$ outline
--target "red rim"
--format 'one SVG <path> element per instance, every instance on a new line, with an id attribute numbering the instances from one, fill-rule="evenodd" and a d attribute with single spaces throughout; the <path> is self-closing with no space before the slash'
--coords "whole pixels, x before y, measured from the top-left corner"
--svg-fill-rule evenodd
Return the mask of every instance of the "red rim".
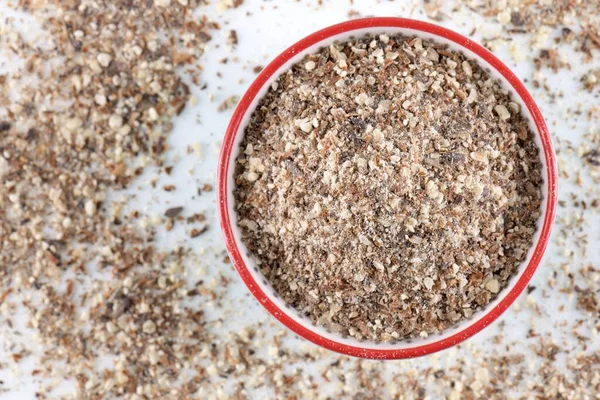
<path id="1" fill-rule="evenodd" d="M 247 287 L 265 309 L 286 326 L 300 336 L 330 350 L 357 357 L 379 359 L 399 359 L 417 357 L 433 353 L 453 346 L 476 334 L 497 319 L 516 299 L 526 287 L 538 266 L 549 241 L 551 229 L 554 218 L 557 199 L 556 187 L 557 183 L 557 172 L 554 153 L 549 133 L 541 112 L 522 82 L 512 73 L 510 69 L 490 52 L 478 44 L 463 36 L 445 28 L 421 21 L 399 18 L 377 17 L 354 20 L 334 25 L 314 33 L 294 44 L 274 59 L 258 76 L 242 98 L 233 115 L 225 135 L 220 156 L 218 170 L 218 203 L 220 223 L 224 235 L 226 246 L 235 267 Z M 523 274 L 509 293 L 499 303 L 471 325 L 447 338 L 427 344 L 409 348 L 395 349 L 374 349 L 348 345 L 326 338 L 303 326 L 291 318 L 270 299 L 258 285 L 250 273 L 242 258 L 233 234 L 227 205 L 227 188 L 230 158 L 238 129 L 243 118 L 255 97 L 271 76 L 296 54 L 317 43 L 336 35 L 360 29 L 377 27 L 404 28 L 416 30 L 447 39 L 473 52 L 486 61 L 502 75 L 521 97 L 531 114 L 540 136 L 548 175 L 548 196 L 546 210 L 539 240 L 530 261 Z"/>

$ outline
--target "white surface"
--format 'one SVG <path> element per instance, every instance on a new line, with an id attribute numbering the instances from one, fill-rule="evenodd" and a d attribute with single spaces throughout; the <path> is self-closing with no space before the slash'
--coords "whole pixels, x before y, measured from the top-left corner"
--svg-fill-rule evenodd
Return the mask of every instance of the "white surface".
<path id="1" fill-rule="evenodd" d="M 221 22 L 224 28 L 221 36 L 216 32 L 210 48 L 201 59 L 204 67 L 203 80 L 209 85 L 206 90 L 192 89 L 199 99 L 197 107 L 188 107 L 175 122 L 175 131 L 169 140 L 171 160 L 182 157 L 176 164 L 171 177 L 161 176 L 158 184 L 173 183 L 179 188 L 173 193 L 152 192 L 146 182 L 156 174 L 148 170 L 131 189 L 138 194 L 139 207 L 160 216 L 166 208 L 185 202 L 190 211 L 206 211 L 211 225 L 210 231 L 194 242 L 199 252 L 206 248 L 201 264 L 188 266 L 192 274 L 213 276 L 220 270 L 235 282 L 228 287 L 226 308 L 206 305 L 208 319 L 223 319 L 222 334 L 237 330 L 248 324 L 264 321 L 263 328 L 270 335 L 282 332 L 282 327 L 253 300 L 231 267 L 220 262 L 224 250 L 216 216 L 214 193 L 191 200 L 199 184 L 215 182 L 219 144 L 232 110 L 221 114 L 216 111 L 219 104 L 231 95 L 242 95 L 253 77 L 252 67 L 266 64 L 270 59 L 297 40 L 318 29 L 347 19 L 347 13 L 350 8 L 360 11 L 362 15 L 397 16 L 426 19 L 417 0 L 399 2 L 355 0 L 353 5 L 341 0 L 325 1 L 323 6 L 317 6 L 317 1 L 276 0 L 272 1 L 246 0 L 243 6 L 219 16 L 213 3 L 206 8 L 209 16 Z M 553 242 L 532 281 L 539 288 L 530 297 L 536 299 L 543 315 L 535 317 L 524 295 L 498 320 L 506 323 L 504 343 L 522 341 L 520 352 L 527 352 L 531 344 L 524 340 L 527 330 L 533 328 L 542 335 L 570 347 L 577 347 L 577 342 L 568 329 L 555 328 L 555 323 L 583 317 L 581 313 L 574 310 L 575 299 L 557 292 L 567 275 L 559 266 L 563 259 L 564 249 L 557 243 L 574 242 L 574 238 L 565 238 L 555 229 Z M 544 71 L 554 91 L 563 93 L 564 97 L 552 100 L 542 91 L 528 86 L 545 115 L 556 144 L 556 138 L 569 139 L 576 146 L 582 142 L 584 133 L 592 128 L 584 115 L 579 117 L 567 116 L 565 109 L 581 102 L 598 102 L 592 96 L 582 92 L 578 79 L 589 67 L 577 61 L 580 57 L 567 48 L 561 54 L 573 61 L 573 71 L 562 70 L 557 74 Z M 497 322 L 463 345 L 422 359 L 379 364 L 385 376 L 396 376 L 414 368 L 421 370 L 430 367 L 451 366 L 458 355 L 468 355 L 476 351 L 499 353 L 503 350 L 493 345 L 492 338 L 500 332 Z M 29 375 L 37 364 L 36 357 L 29 357 L 10 370 L 0 370 L 0 388 L 11 388 L 10 393 L 0 397 L 9 400 L 33 399 L 40 382 Z M 571 270 L 587 263 L 600 263 L 600 247 L 595 245 L 600 238 L 598 215 L 588 211 L 559 208 L 558 218 L 584 217 L 588 244 L 586 252 L 576 252 L 576 263 Z M 441 24 L 466 36 L 476 26 L 475 40 L 494 37 L 498 27 L 465 10 Z M 0 323 L 0 359 L 7 356 L 5 345 L 8 338 L 21 340 L 28 348 L 36 349 L 36 341 L 31 331 L 24 328 L 25 314 L 17 318 L 16 329 L 10 330 Z M 532 80 L 533 68 L 530 58 L 517 62 L 510 54 L 507 44 L 494 51 L 521 79 Z M 181 227 L 168 234 L 159 232 L 161 243 L 167 248 L 189 240 Z M 240 42 L 234 52 L 229 52 L 224 45 L 227 29 L 236 29 Z M 560 198 L 568 200 L 570 192 L 579 193 L 583 199 L 585 193 L 564 180 L 560 182 Z M 513 44 L 528 58 L 535 54 L 524 40 L 528 36 L 515 36 Z M 325 353 L 320 361 L 308 366 L 309 370 L 330 363 L 337 358 L 333 353 Z M 312 349 L 313 345 L 301 339 L 288 339 L 285 346 Z M 545 282 L 554 274 L 558 270 L 556 292 L 548 291 Z M 200 143 L 201 154 L 186 155 L 186 147 Z M 580 327 L 581 334 L 590 334 L 589 325 Z M 72 384 L 63 384 L 65 392 L 72 392 Z M 323 394 L 329 393 L 336 388 L 323 386 Z M 4 18 L 3 4 L 0 0 L 0 19 Z M 225 57 L 231 58 L 227 65 L 218 62 Z M 568 312 L 556 312 L 562 304 Z M 573 165 L 567 164 L 561 167 L 572 171 Z M 208 101 L 211 93 L 215 95 L 214 102 Z M 239 62 L 232 61 L 232 57 L 239 57 Z"/>

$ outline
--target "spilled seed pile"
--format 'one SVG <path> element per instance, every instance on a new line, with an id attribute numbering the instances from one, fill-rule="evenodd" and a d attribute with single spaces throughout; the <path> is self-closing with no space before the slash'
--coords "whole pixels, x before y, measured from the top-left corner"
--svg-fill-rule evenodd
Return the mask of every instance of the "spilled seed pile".
<path id="1" fill-rule="evenodd" d="M 33 40 L 23 37 L 17 28 L 0 33 L 2 49 L 25 63 L 0 78 L 0 299 L 3 322 L 11 329 L 14 303 L 7 301 L 18 294 L 32 314 L 28 327 L 35 329 L 45 347 L 42 363 L 31 375 L 55 380 L 37 395 L 53 397 L 54 386 L 66 379 L 76 380 L 78 398 L 113 398 L 122 394 L 139 398 L 162 398 L 173 391 L 195 392 L 198 386 L 184 373 L 182 359 L 190 354 L 199 354 L 204 337 L 203 311 L 187 308 L 184 301 L 200 294 L 197 288 L 186 287 L 179 273 L 184 250 L 159 251 L 153 244 L 155 232 L 142 223 L 143 216 L 137 211 L 124 212 L 127 199 L 107 201 L 106 192 L 127 188 L 148 164 L 162 168 L 166 138 L 173 128 L 171 120 L 182 112 L 191 95 L 178 70 L 187 65 L 187 78 L 196 83 L 200 70 L 193 66 L 211 38 L 209 31 L 219 27 L 195 12 L 201 3 L 196 0 L 133 2 L 125 0 L 106 2 L 58 1 L 22 2 L 14 7 L 41 25 L 45 36 Z M 15 362 L 29 355 L 29 351 L 6 345 Z M 65 362 L 64 376 L 56 380 L 56 369 Z M 101 360 L 110 360 L 111 368 L 101 368 Z"/>
<path id="2" fill-rule="evenodd" d="M 282 298 L 316 323 L 358 339 L 391 341 L 439 333 L 485 307 L 505 287 L 530 249 L 540 211 L 542 182 L 539 153 L 528 124 L 508 92 L 473 61 L 441 45 L 409 37 L 380 35 L 332 45 L 308 56 L 281 76 L 252 115 L 237 162 L 235 195 L 243 239 L 262 271 Z"/>

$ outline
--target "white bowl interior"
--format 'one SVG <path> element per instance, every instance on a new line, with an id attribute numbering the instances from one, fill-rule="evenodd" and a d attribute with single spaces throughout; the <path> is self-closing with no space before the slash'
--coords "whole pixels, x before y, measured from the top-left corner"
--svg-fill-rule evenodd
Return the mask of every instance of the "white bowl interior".
<path id="1" fill-rule="evenodd" d="M 531 114 L 523 100 L 501 74 L 483 59 L 470 50 L 440 36 L 412 29 L 395 27 L 373 27 L 354 30 L 330 37 L 296 54 L 273 75 L 260 90 L 247 110 L 238 129 L 228 166 L 227 187 L 227 202 L 233 235 L 243 260 L 252 276 L 262 291 L 279 307 L 282 312 L 299 324 L 319 335 L 339 343 L 365 349 L 384 350 L 390 350 L 409 349 L 446 339 L 474 324 L 488 313 L 507 296 L 521 277 L 530 261 L 540 239 L 542 224 L 546 213 L 548 198 L 548 189 L 547 184 L 542 185 L 542 196 L 541 215 L 538 221 L 537 230 L 533 238 L 533 244 L 529 251 L 525 260 L 519 268 L 518 273 L 511 278 L 507 286 L 498 295 L 495 300 L 491 302 L 483 309 L 476 312 L 468 319 L 438 334 L 430 335 L 426 338 L 418 338 L 387 343 L 377 343 L 370 341 L 361 341 L 330 332 L 321 326 L 317 326 L 286 303 L 279 297 L 260 271 L 243 242 L 235 210 L 235 201 L 233 193 L 235 183 L 233 178 L 235 163 L 240 151 L 239 147 L 244 135 L 244 131 L 259 101 L 267 92 L 272 82 L 276 81 L 280 75 L 302 59 L 307 54 L 314 53 L 324 46 L 343 41 L 368 34 L 402 34 L 408 36 L 413 36 L 447 45 L 452 49 L 460 52 L 466 56 L 477 61 L 494 78 L 499 79 L 505 89 L 511 92 L 513 100 L 521 106 L 522 113 L 529 121 L 530 128 L 535 135 L 535 140 L 538 147 L 542 166 L 542 176 L 544 183 L 548 183 L 548 171 L 540 137 L 540 133 L 535 125 Z"/>

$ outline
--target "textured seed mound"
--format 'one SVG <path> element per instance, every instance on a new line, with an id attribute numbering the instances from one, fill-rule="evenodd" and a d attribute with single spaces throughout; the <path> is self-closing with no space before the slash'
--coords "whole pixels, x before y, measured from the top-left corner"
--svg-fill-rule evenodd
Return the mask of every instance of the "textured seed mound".
<path id="1" fill-rule="evenodd" d="M 454 325 L 493 300 L 517 270 L 531 246 L 540 212 L 542 180 L 539 153 L 525 119 L 510 94 L 474 62 L 447 47 L 415 38 L 383 35 L 332 45 L 306 57 L 280 77 L 260 103 L 247 126 L 236 168 L 236 205 L 245 244 L 280 297 L 314 322 L 334 331 L 360 339 L 390 341 L 434 334 Z"/>

